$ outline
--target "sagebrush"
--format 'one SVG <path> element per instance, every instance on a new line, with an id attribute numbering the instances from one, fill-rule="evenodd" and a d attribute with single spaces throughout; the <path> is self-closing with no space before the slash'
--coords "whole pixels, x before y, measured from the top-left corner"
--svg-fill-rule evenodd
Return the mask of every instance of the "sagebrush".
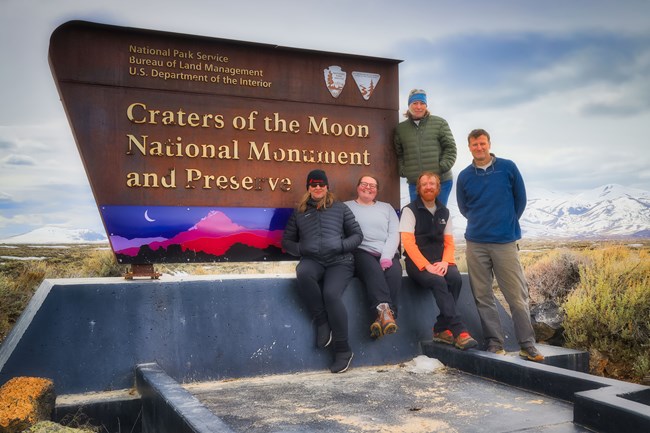
<path id="1" fill-rule="evenodd" d="M 619 247 L 613 247 L 597 251 L 592 251 L 589 255 L 589 263 L 580 267 L 580 280 L 573 292 L 569 294 L 563 306 L 566 314 L 564 325 L 567 346 L 590 351 L 593 356 L 592 372 L 639 382 L 650 374 L 650 257 L 647 251 L 637 251 Z"/>
<path id="2" fill-rule="evenodd" d="M 526 267 L 526 277 L 530 295 L 533 302 L 538 303 L 549 301 L 554 301 L 559 305 L 563 303 L 567 297 L 575 288 L 580 281 L 580 268 L 588 263 L 588 258 L 583 254 L 577 253 L 563 248 L 559 250 L 550 252 L 535 262 Z"/>

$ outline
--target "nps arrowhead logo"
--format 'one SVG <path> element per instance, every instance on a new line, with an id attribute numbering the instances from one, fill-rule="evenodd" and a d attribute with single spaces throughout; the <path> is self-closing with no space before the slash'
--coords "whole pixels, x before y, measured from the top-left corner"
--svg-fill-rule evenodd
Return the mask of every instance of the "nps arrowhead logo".
<path id="1" fill-rule="evenodd" d="M 347 74 L 346 72 L 342 70 L 340 66 L 333 65 L 324 70 L 324 78 L 326 86 L 330 93 L 336 99 L 340 94 L 345 86 Z"/>

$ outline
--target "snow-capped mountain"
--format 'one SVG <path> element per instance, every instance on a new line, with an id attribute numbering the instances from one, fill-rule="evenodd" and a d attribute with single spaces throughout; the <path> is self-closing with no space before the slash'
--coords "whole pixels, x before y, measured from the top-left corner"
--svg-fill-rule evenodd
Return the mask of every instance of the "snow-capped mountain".
<path id="1" fill-rule="evenodd" d="M 530 188 L 527 192 L 528 199 L 527 207 L 520 221 L 524 238 L 533 239 L 569 239 L 592 238 L 605 239 L 627 237 L 650 238 L 650 192 L 614 184 L 609 184 L 575 195 Z M 454 189 L 448 204 L 452 217 L 455 239 L 463 239 L 467 221 L 461 216 L 456 203 Z M 405 197 L 403 192 L 402 202 L 408 201 L 408 191 Z"/>
<path id="2" fill-rule="evenodd" d="M 72 229 L 50 226 L 46 226 L 34 230 L 24 234 L 14 236 L 0 240 L 0 243 L 7 244 L 76 244 L 99 243 L 107 243 L 108 240 L 105 234 L 100 233 L 87 229 Z"/>
<path id="3" fill-rule="evenodd" d="M 532 191 L 528 193 L 528 204 L 521 221 L 522 228 L 524 235 L 529 237 L 580 238 L 650 237 L 650 192 L 612 184 L 590 190 L 574 196 Z"/>

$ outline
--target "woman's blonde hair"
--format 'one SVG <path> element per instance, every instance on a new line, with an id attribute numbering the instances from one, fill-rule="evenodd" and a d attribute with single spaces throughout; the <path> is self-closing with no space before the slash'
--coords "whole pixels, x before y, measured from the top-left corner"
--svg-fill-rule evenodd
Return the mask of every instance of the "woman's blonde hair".
<path id="1" fill-rule="evenodd" d="M 318 201 L 316 205 L 317 209 L 325 208 L 329 207 L 333 204 L 335 200 L 335 195 L 328 190 L 327 193 L 322 199 Z M 303 196 L 296 209 L 303 214 L 307 209 L 307 204 L 311 196 L 308 190 Z"/>

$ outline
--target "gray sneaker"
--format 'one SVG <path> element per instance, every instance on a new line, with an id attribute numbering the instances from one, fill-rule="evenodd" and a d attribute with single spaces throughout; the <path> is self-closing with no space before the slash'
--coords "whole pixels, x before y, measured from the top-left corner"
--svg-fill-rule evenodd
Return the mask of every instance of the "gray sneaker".
<path id="1" fill-rule="evenodd" d="M 544 357 L 535 346 L 530 346 L 526 347 L 522 347 L 518 355 L 523 358 L 531 361 L 540 362 L 544 360 Z"/>
<path id="2" fill-rule="evenodd" d="M 501 355 L 506 355 L 506 352 L 502 346 L 498 345 L 489 345 L 486 349 L 486 351 L 494 354 Z"/>

